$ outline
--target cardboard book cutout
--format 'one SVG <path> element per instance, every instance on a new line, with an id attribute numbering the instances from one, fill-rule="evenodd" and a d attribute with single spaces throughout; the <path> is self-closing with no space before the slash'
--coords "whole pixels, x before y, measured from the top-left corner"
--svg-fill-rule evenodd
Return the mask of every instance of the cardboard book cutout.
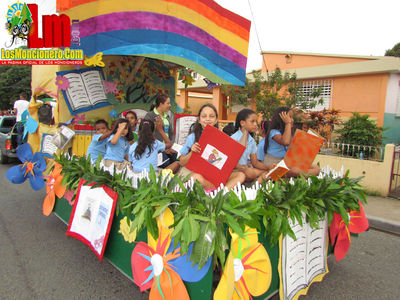
<path id="1" fill-rule="evenodd" d="M 96 109 L 110 105 L 107 99 L 104 86 L 104 77 L 102 69 L 98 67 L 94 67 L 90 68 L 86 68 L 77 70 L 57 72 L 57 75 L 61 75 L 69 80 L 69 87 L 62 91 L 63 95 L 69 110 L 72 115 Z"/>
<path id="2" fill-rule="evenodd" d="M 221 183 L 225 184 L 239 160 L 245 150 L 245 147 L 224 133 L 212 126 L 207 125 L 200 137 L 199 142 L 201 149 L 200 153 L 193 152 L 186 167 L 193 172 L 198 173 L 202 175 L 215 186 L 218 187 Z"/>
<path id="3" fill-rule="evenodd" d="M 293 138 L 290 144 L 287 152 L 284 158 L 285 162 L 288 168 L 297 167 L 304 171 L 309 170 L 325 139 L 315 134 L 315 133 L 311 131 L 307 132 L 300 130 L 296 130 Z"/>
<path id="4" fill-rule="evenodd" d="M 270 179 L 274 181 L 277 181 L 285 175 L 289 170 L 289 169 L 286 165 L 284 160 L 281 160 L 274 168 L 269 171 L 265 177 L 267 178 L 265 179 Z"/>
<path id="5" fill-rule="evenodd" d="M 95 188 L 83 185 L 85 181 L 80 179 L 78 190 L 72 211 L 67 232 L 66 235 L 74 237 L 90 247 L 90 248 L 96 255 L 101 262 L 102 260 L 109 233 L 111 227 L 118 195 L 118 194 L 106 186 Z"/>
<path id="6" fill-rule="evenodd" d="M 293 240 L 289 235 L 280 239 L 280 259 L 278 267 L 280 278 L 280 299 L 296 299 L 301 295 L 306 295 L 309 287 L 313 282 L 322 281 L 323 277 L 328 273 L 327 258 L 327 252 L 329 240 L 328 237 L 328 228 L 327 219 L 319 221 L 319 228 L 311 228 L 307 221 L 303 213 L 303 227 L 296 221 L 294 224 L 290 219 L 289 221 L 291 228 L 296 236 L 297 240 Z"/>

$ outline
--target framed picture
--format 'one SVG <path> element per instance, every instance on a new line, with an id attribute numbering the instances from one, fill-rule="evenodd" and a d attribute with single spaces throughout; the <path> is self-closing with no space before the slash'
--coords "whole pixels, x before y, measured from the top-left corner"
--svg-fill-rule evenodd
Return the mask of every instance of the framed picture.
<path id="1" fill-rule="evenodd" d="M 199 140 L 199 143 L 201 147 L 201 153 L 192 153 L 186 168 L 194 172 L 202 175 L 217 187 L 221 184 L 225 184 L 239 160 L 245 150 L 245 147 L 224 133 L 212 126 L 207 125 L 202 134 Z"/>
<path id="2" fill-rule="evenodd" d="M 66 234 L 75 238 L 81 241 L 85 244 L 89 246 L 99 259 L 101 262 L 103 257 L 104 252 L 107 242 L 115 210 L 118 194 L 108 187 L 107 186 L 103 186 L 96 188 L 90 188 L 93 184 L 86 186 L 84 184 L 85 182 L 82 178 L 79 183 L 76 199 L 74 204 Z"/>

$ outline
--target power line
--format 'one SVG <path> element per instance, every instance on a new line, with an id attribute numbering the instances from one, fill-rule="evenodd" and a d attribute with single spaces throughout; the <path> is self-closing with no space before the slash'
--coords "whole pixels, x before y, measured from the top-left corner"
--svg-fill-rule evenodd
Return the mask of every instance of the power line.
<path id="1" fill-rule="evenodd" d="M 255 30 L 258 43 L 261 55 L 262 55 L 263 62 L 266 68 L 267 77 L 268 75 L 269 77 L 269 73 L 267 67 L 266 61 L 264 55 L 262 53 L 262 49 L 259 36 L 253 12 L 251 7 L 250 0 L 248 0 L 248 4 L 250 9 L 252 20 L 253 21 Z"/>

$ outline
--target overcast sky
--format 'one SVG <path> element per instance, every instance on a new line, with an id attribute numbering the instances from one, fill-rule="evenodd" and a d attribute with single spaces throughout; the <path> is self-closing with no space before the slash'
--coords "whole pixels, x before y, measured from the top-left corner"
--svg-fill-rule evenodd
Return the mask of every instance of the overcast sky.
<path id="1" fill-rule="evenodd" d="M 370 55 L 379 56 L 384 55 L 385 50 L 392 48 L 396 43 L 400 42 L 400 0 L 337 0 L 333 1 L 313 0 L 216 0 L 220 5 L 252 21 L 247 69 L 249 71 L 262 67 L 260 51 L 282 51 L 361 55 Z M 40 14 L 50 14 L 55 11 L 55 0 L 43 0 L 31 1 L 26 3 L 37 3 L 40 8 Z M 0 15 L 5 16 L 7 10 L 7 6 L 15 2 L 12 0 L 0 0 Z M 10 38 L 3 26 L 0 26 L 0 48 L 4 47 L 4 42 Z M 256 26 L 261 45 L 261 50 L 254 30 Z M 249 1 L 253 12 L 253 18 L 250 11 Z M 4 16 L 0 22 L 7 23 Z"/>
<path id="2" fill-rule="evenodd" d="M 383 56 L 386 50 L 392 48 L 395 44 L 400 42 L 400 0 L 337 0 L 333 1 L 315 0 L 287 0 L 283 1 L 275 0 L 216 0 L 220 5 L 252 21 L 247 68 L 248 72 L 261 67 L 261 55 L 255 31 L 257 26 L 262 51 L 281 51 L 304 52 L 335 54 L 366 55 Z M 249 1 L 253 12 L 253 20 L 249 6 Z"/>

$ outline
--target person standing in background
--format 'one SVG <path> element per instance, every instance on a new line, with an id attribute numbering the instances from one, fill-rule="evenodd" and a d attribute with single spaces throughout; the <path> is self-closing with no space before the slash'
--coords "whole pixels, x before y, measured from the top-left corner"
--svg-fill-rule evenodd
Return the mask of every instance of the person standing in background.
<path id="1" fill-rule="evenodd" d="M 161 118 L 163 122 L 164 126 L 164 133 L 168 136 L 170 141 L 174 144 L 174 114 L 170 111 L 171 103 L 169 96 L 164 94 L 157 95 L 154 105 L 153 103 L 151 107 L 149 112 L 145 115 L 144 119 L 153 121 L 155 124 L 157 118 Z M 168 166 L 177 160 L 177 152 L 171 149 L 166 149 L 163 153 L 163 157 L 162 161 L 165 163 L 158 167 L 163 168 Z M 163 143 L 163 138 L 161 134 L 156 131 L 155 134 L 155 138 Z"/>
<path id="2" fill-rule="evenodd" d="M 28 96 L 26 92 L 21 92 L 20 95 L 20 99 L 15 101 L 13 106 L 17 124 L 16 123 L 17 131 L 17 144 L 18 146 L 22 144 L 23 143 L 23 139 L 24 125 L 21 121 L 21 117 L 23 112 L 28 109 L 29 105 Z"/>

